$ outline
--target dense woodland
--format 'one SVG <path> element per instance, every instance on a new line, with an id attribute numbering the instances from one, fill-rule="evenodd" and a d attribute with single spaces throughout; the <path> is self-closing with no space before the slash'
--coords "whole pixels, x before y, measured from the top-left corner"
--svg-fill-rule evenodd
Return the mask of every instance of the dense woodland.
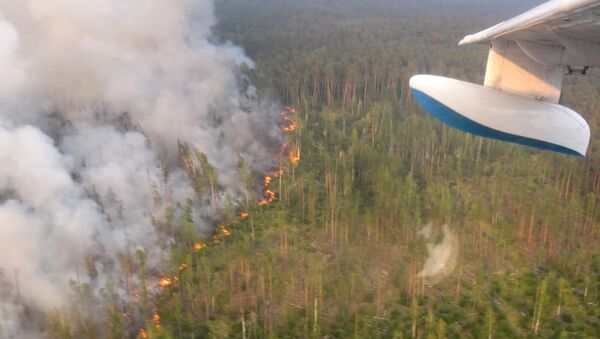
<path id="1" fill-rule="evenodd" d="M 473 8 L 467 0 L 450 4 L 446 1 L 357 1 L 221 0 L 216 3 L 219 23 L 214 29 L 220 39 L 241 45 L 258 65 L 247 72 L 263 97 L 296 109 L 286 114 L 297 123 L 287 135 L 287 148 L 296 157 L 281 156 L 283 175 L 274 175 L 269 185 L 277 199 L 267 204 L 256 204 L 264 195 L 262 173 L 249 173 L 242 158 L 238 171 L 254 196 L 225 209 L 214 234 L 197 233 L 190 212 L 157 223 L 157 232 L 168 228 L 178 240 L 162 275 L 170 278 L 162 287 L 157 287 L 157 273 L 144 272 L 144 253 L 123 262 L 140 281 L 140 297 L 126 305 L 108 287 L 104 296 L 106 319 L 98 324 L 85 311 L 85 303 L 96 303 L 83 286 L 75 286 L 80 318 L 67 323 L 58 312 L 49 319 L 50 337 L 247 338 L 500 338 L 533 337 L 590 338 L 600 334 L 600 152 L 600 69 L 585 77 L 567 76 L 562 101 L 589 120 L 593 138 L 588 156 L 583 159 L 476 137 L 448 128 L 421 110 L 411 97 L 407 82 L 412 74 L 424 72 L 482 82 L 487 50 L 484 46 L 456 47 L 456 42 L 467 33 L 477 31 L 533 5 L 534 1 L 480 2 Z M 418 274 L 429 254 L 420 230 L 431 223 L 438 243 L 443 241 L 442 225 L 448 225 L 458 241 L 455 267 L 443 279 L 427 279 Z M 199 193 L 213 194 L 216 174 L 207 166 L 193 180 Z M 146 321 L 130 320 L 123 312 L 136 313 Z M 196 156 L 181 146 L 182 158 Z"/>

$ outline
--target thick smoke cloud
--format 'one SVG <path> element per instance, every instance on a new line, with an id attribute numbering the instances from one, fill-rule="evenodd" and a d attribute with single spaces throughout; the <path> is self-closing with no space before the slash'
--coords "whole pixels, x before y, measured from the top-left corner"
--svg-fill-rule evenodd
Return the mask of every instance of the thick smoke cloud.
<path id="1" fill-rule="evenodd" d="M 211 0 L 61 0 L 0 0 L 0 259 L 0 338 L 43 335 L 44 314 L 64 307 L 68 300 L 70 281 L 86 282 L 99 287 L 119 272 L 118 256 L 131 256 L 139 249 L 147 251 L 149 267 L 159 267 L 170 240 L 158 234 L 152 221 L 162 218 L 167 207 L 187 204 L 188 199 L 195 199 L 194 213 L 199 230 L 208 228 L 201 221 L 214 216 L 225 196 L 236 198 L 240 193 L 237 165 L 241 155 L 256 170 L 270 166 L 271 146 L 278 137 L 273 110 L 258 105 L 252 95 L 253 90 L 238 70 L 254 66 L 239 47 L 215 43 L 210 30 L 215 20 Z M 184 143 L 204 154 L 219 175 L 219 186 L 222 190 L 216 199 L 199 199 L 179 161 L 179 145 Z"/>

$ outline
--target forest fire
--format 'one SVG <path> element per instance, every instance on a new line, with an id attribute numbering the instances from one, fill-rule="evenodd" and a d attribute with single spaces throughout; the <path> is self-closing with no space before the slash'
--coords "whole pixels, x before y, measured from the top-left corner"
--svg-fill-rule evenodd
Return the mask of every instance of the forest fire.
<path id="1" fill-rule="evenodd" d="M 262 195 L 262 199 L 258 201 L 258 206 L 264 206 L 276 200 L 276 193 L 269 188 L 274 178 L 278 178 L 282 176 L 284 172 L 282 166 L 264 176 L 261 187 Z M 216 245 L 220 243 L 224 237 L 228 237 L 232 235 L 230 231 L 225 224 L 219 224 L 218 229 L 213 235 L 209 243 L 195 242 L 192 247 L 193 252 L 199 252 L 212 245 Z M 296 165 L 300 160 L 300 156 L 301 150 L 299 144 L 292 149 L 289 149 L 288 144 L 284 143 L 281 146 L 281 159 L 285 159 L 286 155 L 289 161 L 292 166 Z M 286 107 L 281 114 L 284 120 L 284 124 L 280 126 L 282 132 L 287 133 L 298 130 L 296 122 L 288 117 L 287 113 L 295 112 L 293 108 Z M 160 286 L 165 288 L 179 282 L 178 274 L 172 277 L 164 276 L 159 282 Z M 228 225 L 231 226 L 239 223 L 241 219 L 249 218 L 250 214 L 248 211 L 240 211 L 237 218 Z M 158 329 L 160 326 L 160 317 L 155 309 L 153 319 Z M 181 263 L 178 268 L 180 273 L 187 269 L 188 265 L 185 263 Z M 144 329 L 140 329 L 139 338 L 147 338 L 148 336 Z"/>
<path id="2" fill-rule="evenodd" d="M 276 200 L 276 194 L 269 187 L 274 178 L 280 177 L 283 173 L 283 168 L 278 168 L 278 169 L 264 176 L 263 183 L 263 198 L 258 203 L 259 206 L 264 206 Z M 295 109 L 288 107 L 284 107 L 284 110 L 280 113 L 284 123 L 280 126 L 282 133 L 289 133 L 297 130 L 297 122 L 288 117 L 288 113 L 296 113 Z M 280 144 L 283 156 L 287 155 L 288 159 L 293 166 L 297 164 L 300 160 L 300 146 L 296 146 L 294 150 L 288 150 L 289 148 L 287 143 Z"/>
<path id="3" fill-rule="evenodd" d="M 264 206 L 276 200 L 276 193 L 269 188 L 274 178 L 280 177 L 284 172 L 282 168 L 279 168 L 274 171 L 264 176 L 262 186 L 263 193 L 262 194 L 263 198 L 258 203 L 259 206 Z M 284 120 L 283 126 L 281 124 L 281 129 L 285 134 L 296 130 L 297 126 L 296 122 L 288 117 L 286 113 L 294 113 L 295 109 L 289 107 L 285 107 L 281 114 Z M 288 151 L 288 145 L 284 142 L 281 147 L 283 154 L 287 153 L 288 159 L 292 165 L 296 165 L 300 160 L 300 154 L 301 150 L 299 145 Z M 219 232 L 213 235 L 210 242 L 211 246 L 221 243 L 221 238 L 231 236 L 231 233 L 228 229 L 225 224 L 219 224 L 218 228 Z M 168 277 L 164 277 L 158 282 L 162 288 L 167 287 L 178 281 L 177 275 L 172 278 Z M 201 242 L 197 242 L 192 245 L 193 252 L 199 252 L 209 246 Z M 245 211 L 240 211 L 238 220 L 234 220 L 231 225 L 239 224 L 239 219 L 249 218 L 249 212 Z M 179 272 L 183 271 L 187 268 L 187 264 L 181 263 L 179 266 Z"/>

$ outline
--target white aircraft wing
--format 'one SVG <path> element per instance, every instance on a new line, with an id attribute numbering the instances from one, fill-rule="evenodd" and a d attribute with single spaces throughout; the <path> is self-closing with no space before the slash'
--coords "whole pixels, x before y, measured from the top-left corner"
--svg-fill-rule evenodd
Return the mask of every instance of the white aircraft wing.
<path id="1" fill-rule="evenodd" d="M 480 32 L 465 37 L 458 45 L 464 45 L 474 43 L 488 43 L 498 39 L 506 39 L 516 41 L 520 43 L 549 46 L 556 46 L 564 48 L 566 53 L 564 63 L 573 66 L 600 66 L 600 0 L 555 0 L 543 4 L 521 15 Z M 543 50 L 539 50 L 540 58 L 543 61 Z M 535 49 L 532 54 L 536 56 Z"/>
<path id="2" fill-rule="evenodd" d="M 600 0 L 552 0 L 514 18 L 475 34 L 466 36 L 459 44 L 484 43 L 491 44 L 483 87 L 447 78 L 422 75 L 412 77 L 410 86 L 416 99 L 424 108 L 437 118 L 454 127 L 478 135 L 579 156 L 585 156 L 589 142 L 590 130 L 584 119 L 575 112 L 559 104 L 564 72 L 585 74 L 590 67 L 600 66 Z"/>

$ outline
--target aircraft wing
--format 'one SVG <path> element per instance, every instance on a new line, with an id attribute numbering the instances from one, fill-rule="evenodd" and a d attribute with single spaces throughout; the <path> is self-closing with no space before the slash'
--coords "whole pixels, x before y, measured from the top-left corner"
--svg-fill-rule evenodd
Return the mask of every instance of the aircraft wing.
<path id="1" fill-rule="evenodd" d="M 544 50 L 539 47 L 537 51 L 527 47 L 543 46 L 564 48 L 566 53 L 564 63 L 573 66 L 600 66 L 600 0 L 555 0 L 543 4 L 525 13 L 480 32 L 466 36 L 458 45 L 463 45 L 475 43 L 488 43 L 498 39 L 512 40 L 524 45 L 531 44 L 535 46 L 525 46 L 524 50 L 534 56 L 538 56 L 539 62 L 544 60 Z"/>
<path id="2" fill-rule="evenodd" d="M 575 112 L 559 104 L 564 72 L 585 75 L 590 67 L 600 66 L 600 0 L 552 0 L 518 16 L 475 34 L 467 35 L 459 44 L 485 43 L 490 45 L 484 85 L 480 86 L 463 82 L 459 83 L 452 79 L 422 75 L 412 77 L 410 86 L 416 99 L 424 108 L 437 118 L 454 127 L 473 134 L 574 155 L 585 156 L 589 142 L 590 132 L 588 124 Z"/>

